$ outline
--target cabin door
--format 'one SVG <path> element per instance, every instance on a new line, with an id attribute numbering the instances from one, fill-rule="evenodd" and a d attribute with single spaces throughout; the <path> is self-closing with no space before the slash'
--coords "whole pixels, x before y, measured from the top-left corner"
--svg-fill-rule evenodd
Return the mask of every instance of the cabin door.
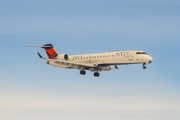
<path id="1" fill-rule="evenodd" d="M 134 61 L 134 54 L 130 53 L 129 54 L 129 62 Z"/>

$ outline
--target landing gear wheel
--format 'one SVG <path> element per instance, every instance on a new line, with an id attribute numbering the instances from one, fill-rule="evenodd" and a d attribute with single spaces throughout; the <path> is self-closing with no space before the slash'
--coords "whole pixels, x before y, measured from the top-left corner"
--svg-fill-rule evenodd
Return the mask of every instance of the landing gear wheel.
<path id="1" fill-rule="evenodd" d="M 85 75 L 86 73 L 86 71 L 82 70 L 80 72 L 81 75 Z"/>
<path id="2" fill-rule="evenodd" d="M 99 77 L 100 74 L 97 72 L 95 72 L 94 75 L 95 77 Z"/>
<path id="3" fill-rule="evenodd" d="M 146 69 L 146 66 L 143 66 L 143 69 Z"/>

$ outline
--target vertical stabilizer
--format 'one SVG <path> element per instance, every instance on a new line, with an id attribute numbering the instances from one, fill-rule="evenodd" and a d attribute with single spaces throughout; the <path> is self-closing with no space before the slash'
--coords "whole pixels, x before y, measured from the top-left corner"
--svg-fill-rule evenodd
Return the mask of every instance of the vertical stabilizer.
<path id="1" fill-rule="evenodd" d="M 53 45 L 51 44 L 46 44 L 40 48 L 46 49 L 45 50 L 49 59 L 56 59 L 54 58 L 58 56 L 58 55 L 54 48 L 53 49 Z"/>

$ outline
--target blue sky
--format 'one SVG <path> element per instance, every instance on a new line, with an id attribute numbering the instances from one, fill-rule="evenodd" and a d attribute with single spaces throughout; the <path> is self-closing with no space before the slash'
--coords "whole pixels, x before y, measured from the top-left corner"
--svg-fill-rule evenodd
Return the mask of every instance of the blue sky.
<path id="1" fill-rule="evenodd" d="M 121 119 L 128 120 L 180 120 L 180 82 L 179 80 L 180 62 L 179 48 L 180 44 L 180 36 L 179 32 L 180 28 L 180 8 L 180 2 L 175 0 L 145 0 L 120 0 L 122 1 L 114 0 L 93 0 L 89 1 L 77 0 L 34 0 L 28 1 L 18 0 L 0 0 L 0 42 L 1 46 L 0 75 L 0 119 L 7 120 L 57 120 L 61 119 L 66 120 L 103 120 L 117 120 Z M 120 71 L 102 72 L 100 78 L 95 78 L 91 72 L 87 72 L 87 76 L 81 76 L 78 70 L 72 70 L 57 68 L 47 65 L 45 61 L 39 59 L 36 52 L 40 52 L 46 58 L 45 50 L 38 48 L 27 48 L 26 45 L 43 45 L 48 43 L 52 43 L 59 54 L 65 53 L 69 55 L 107 52 L 131 50 L 142 50 L 146 52 L 154 58 L 153 63 L 148 65 L 146 70 L 143 70 L 141 65 L 137 65 L 119 66 Z"/>

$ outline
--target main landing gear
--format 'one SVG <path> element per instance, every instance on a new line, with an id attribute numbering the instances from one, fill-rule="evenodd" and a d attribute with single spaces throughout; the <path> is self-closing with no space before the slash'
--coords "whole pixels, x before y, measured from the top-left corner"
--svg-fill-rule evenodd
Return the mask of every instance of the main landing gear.
<path id="1" fill-rule="evenodd" d="M 145 67 L 146 63 L 143 63 L 143 69 L 146 69 L 146 65 Z"/>
<path id="2" fill-rule="evenodd" d="M 86 73 L 86 71 L 85 70 L 81 70 L 80 73 L 81 75 L 85 75 Z"/>
<path id="3" fill-rule="evenodd" d="M 100 73 L 99 75 L 99 72 L 95 72 L 94 75 L 95 77 L 99 77 Z"/>
<path id="4" fill-rule="evenodd" d="M 100 73 L 98 71 L 94 73 L 95 78 L 96 77 L 99 77 L 100 75 Z M 81 70 L 80 73 L 81 75 L 85 75 L 86 73 L 86 71 L 85 70 Z"/>

